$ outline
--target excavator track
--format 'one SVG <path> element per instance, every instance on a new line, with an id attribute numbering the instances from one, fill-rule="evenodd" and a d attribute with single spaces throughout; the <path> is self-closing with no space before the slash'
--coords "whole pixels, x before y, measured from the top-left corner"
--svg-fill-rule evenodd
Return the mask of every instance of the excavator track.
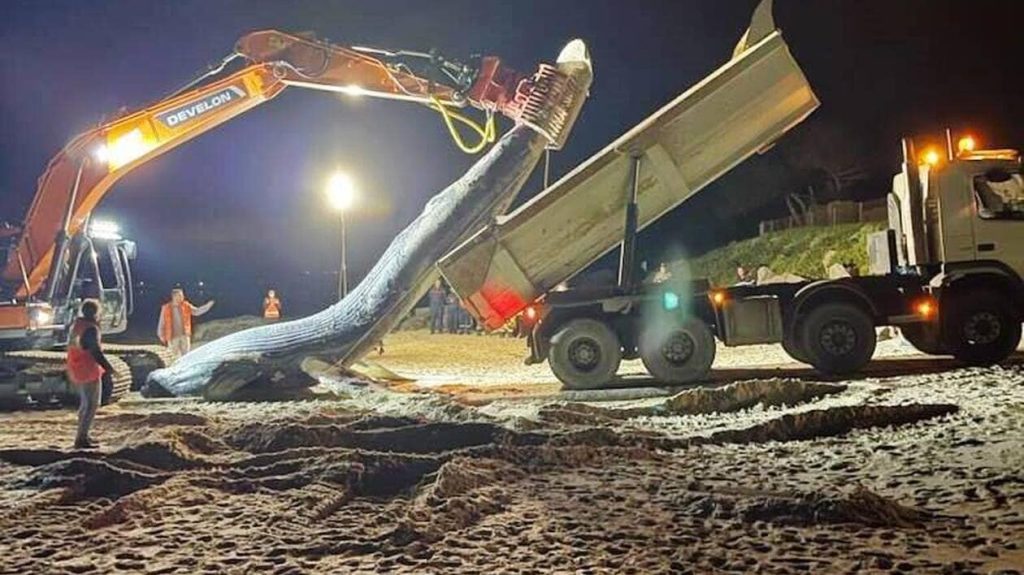
<path id="1" fill-rule="evenodd" d="M 7 404 L 19 402 L 26 404 L 56 404 L 63 403 L 74 404 L 77 400 L 77 391 L 65 377 L 66 355 L 61 351 L 17 351 L 0 354 L 0 398 Z M 111 386 L 102 390 L 102 403 L 107 404 L 115 402 L 131 390 L 132 382 L 132 372 L 129 364 L 114 354 L 109 354 L 108 359 L 114 369 Z"/>
<path id="2" fill-rule="evenodd" d="M 104 343 L 103 348 L 105 353 L 115 355 L 128 364 L 131 371 L 132 380 L 130 390 L 137 391 L 143 387 L 150 372 L 170 366 L 177 357 L 168 348 L 156 345 L 139 345 Z"/>

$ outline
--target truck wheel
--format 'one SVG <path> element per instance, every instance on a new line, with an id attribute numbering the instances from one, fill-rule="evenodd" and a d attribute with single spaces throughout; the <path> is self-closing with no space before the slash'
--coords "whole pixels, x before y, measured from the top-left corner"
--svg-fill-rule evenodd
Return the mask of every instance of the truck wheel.
<path id="1" fill-rule="evenodd" d="M 946 314 L 945 333 L 946 344 L 953 355 L 963 363 L 974 366 L 988 366 L 1003 361 L 1017 348 L 1021 338 L 1021 322 L 1012 314 L 1003 297 L 995 292 L 983 291 L 966 298 L 955 298 Z"/>
<path id="2" fill-rule="evenodd" d="M 800 341 L 804 342 L 803 350 L 807 355 L 807 361 L 821 373 L 833 375 L 853 373 L 864 367 L 870 360 L 875 350 L 877 339 L 872 319 L 865 311 L 854 305 L 843 303 L 830 303 L 818 306 L 805 315 L 797 331 Z"/>
<path id="3" fill-rule="evenodd" d="M 938 330 L 931 329 L 925 324 L 918 323 L 916 324 L 907 324 L 899 326 L 900 332 L 906 341 L 910 343 L 913 347 L 922 353 L 930 355 L 946 355 L 950 353 L 948 347 L 940 339 L 936 334 L 930 333 Z"/>
<path id="4" fill-rule="evenodd" d="M 548 356 L 550 368 L 566 389 L 586 389 L 600 387 L 613 379 L 620 365 L 622 354 L 621 346 L 618 337 L 605 323 L 591 319 L 575 319 L 563 326 L 551 339 L 551 346 Z"/>
<path id="5" fill-rule="evenodd" d="M 798 339 L 795 330 L 790 330 L 783 338 L 781 343 L 784 350 L 792 359 L 801 363 L 809 364 L 810 362 L 803 345 Z"/>
<path id="6" fill-rule="evenodd" d="M 695 318 L 689 318 L 680 325 L 649 329 L 645 331 L 640 342 L 640 353 L 644 366 L 653 377 L 662 382 L 674 384 L 688 383 L 704 379 L 708 375 L 716 354 L 716 346 L 713 334 L 703 322 Z"/>

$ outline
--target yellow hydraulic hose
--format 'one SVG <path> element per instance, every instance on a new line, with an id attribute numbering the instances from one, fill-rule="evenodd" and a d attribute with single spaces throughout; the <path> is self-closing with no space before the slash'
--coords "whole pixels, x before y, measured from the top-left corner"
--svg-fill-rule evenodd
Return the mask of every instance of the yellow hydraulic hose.
<path id="1" fill-rule="evenodd" d="M 450 110 L 435 97 L 431 97 L 432 107 L 440 113 L 455 143 L 464 153 L 471 154 L 479 153 L 489 144 L 496 140 L 496 127 L 493 113 L 488 113 L 488 118 L 484 126 L 457 112 Z M 476 132 L 480 137 L 480 141 L 474 146 L 467 145 L 455 125 L 455 121 L 459 122 Z"/>

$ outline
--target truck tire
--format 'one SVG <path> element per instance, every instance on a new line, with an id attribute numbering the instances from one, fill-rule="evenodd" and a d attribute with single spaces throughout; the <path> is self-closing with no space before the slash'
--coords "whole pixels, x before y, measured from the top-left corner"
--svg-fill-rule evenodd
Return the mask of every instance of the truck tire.
<path id="1" fill-rule="evenodd" d="M 690 318 L 676 326 L 656 327 L 645 330 L 641 338 L 639 349 L 642 361 L 648 372 L 661 383 L 682 384 L 702 380 L 706 378 L 715 359 L 716 347 L 714 336 L 706 324 L 698 319 Z"/>
<path id="2" fill-rule="evenodd" d="M 916 324 L 907 324 L 899 326 L 900 333 L 906 341 L 910 343 L 914 348 L 922 353 L 929 355 L 947 355 L 950 353 L 948 347 L 938 336 L 928 332 L 938 330 L 930 330 L 928 325 L 918 323 Z"/>
<path id="3" fill-rule="evenodd" d="M 965 364 L 973 366 L 988 366 L 1004 361 L 1017 347 L 1021 338 L 1021 323 L 1014 315 L 1001 294 L 991 291 L 981 291 L 968 297 L 959 297 L 951 301 L 951 305 L 945 310 L 944 335 L 946 345 L 954 357 Z"/>
<path id="4" fill-rule="evenodd" d="M 793 360 L 801 363 L 810 364 L 807 354 L 802 343 L 796 334 L 796 330 L 788 330 L 781 343 L 784 350 Z"/>
<path id="5" fill-rule="evenodd" d="M 831 375 L 849 374 L 858 371 L 868 363 L 874 354 L 877 338 L 872 319 L 865 311 L 854 305 L 846 303 L 826 303 L 818 306 L 805 314 L 797 330 L 809 363 L 821 373 Z"/>
<path id="6" fill-rule="evenodd" d="M 571 320 L 559 329 L 551 339 L 551 345 L 548 357 L 550 368 L 566 389 L 587 389 L 600 387 L 613 379 L 619 367 L 622 356 L 621 346 L 618 338 L 611 328 L 599 321 L 585 318 Z"/>

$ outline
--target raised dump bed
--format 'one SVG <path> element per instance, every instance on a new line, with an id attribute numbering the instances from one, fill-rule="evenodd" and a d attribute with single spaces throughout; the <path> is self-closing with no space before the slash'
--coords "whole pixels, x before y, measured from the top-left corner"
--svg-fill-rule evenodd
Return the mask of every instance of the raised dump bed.
<path id="1" fill-rule="evenodd" d="M 638 229 L 646 227 L 753 154 L 767 150 L 782 135 L 805 119 L 820 104 L 772 19 L 770 0 L 761 4 L 730 60 L 524 205 L 485 228 L 438 262 L 443 275 L 480 321 L 490 329 L 498 328 L 530 303 L 619 245 L 624 235 L 626 205 L 631 194 L 634 168 L 638 169 L 637 186 Z"/>

